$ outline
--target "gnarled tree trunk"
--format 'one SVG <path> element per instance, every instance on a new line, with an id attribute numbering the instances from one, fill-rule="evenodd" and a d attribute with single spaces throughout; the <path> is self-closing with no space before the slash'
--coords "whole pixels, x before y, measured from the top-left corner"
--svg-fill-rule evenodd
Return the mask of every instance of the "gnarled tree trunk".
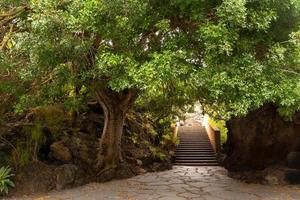
<path id="1" fill-rule="evenodd" d="M 102 107 L 104 114 L 104 127 L 102 135 L 100 142 L 100 149 L 98 155 L 97 168 L 100 172 L 108 170 L 117 168 L 117 167 L 122 159 L 121 154 L 121 140 L 123 132 L 123 127 L 126 115 L 126 114 L 134 102 L 136 95 L 136 91 L 132 90 L 128 90 L 121 92 L 115 92 L 109 89 L 101 90 L 96 92 L 97 98 Z"/>

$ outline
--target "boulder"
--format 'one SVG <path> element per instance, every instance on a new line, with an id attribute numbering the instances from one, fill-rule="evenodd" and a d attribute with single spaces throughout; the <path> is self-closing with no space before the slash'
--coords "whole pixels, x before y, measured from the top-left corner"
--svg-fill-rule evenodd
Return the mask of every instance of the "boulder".
<path id="1" fill-rule="evenodd" d="M 285 165 L 287 156 L 289 152 L 300 150 L 300 130 L 299 117 L 300 113 L 296 113 L 292 121 L 286 120 L 280 116 L 275 106 L 271 104 L 267 104 L 259 109 L 249 113 L 247 116 L 239 118 L 234 118 L 227 122 L 228 134 L 228 139 L 224 147 L 226 157 L 223 164 L 229 171 L 235 171 L 262 170 L 270 166 L 279 165 Z"/>
<path id="2" fill-rule="evenodd" d="M 285 168 L 281 166 L 277 166 L 279 167 L 270 167 L 264 170 L 264 183 L 268 184 L 269 185 L 286 185 L 287 183 L 285 179 Z"/>
<path id="3" fill-rule="evenodd" d="M 300 184 L 300 170 L 296 169 L 292 169 L 288 168 L 285 171 L 285 177 L 288 182 L 292 184 Z"/>
<path id="4" fill-rule="evenodd" d="M 143 162 L 141 160 L 137 159 L 136 162 L 138 166 L 142 166 L 143 164 Z"/>
<path id="5" fill-rule="evenodd" d="M 144 168 L 139 168 L 137 172 L 138 175 L 142 175 L 148 172 L 146 171 L 148 170 L 142 169 Z"/>
<path id="6" fill-rule="evenodd" d="M 281 166 L 273 166 L 267 168 L 263 170 L 249 171 L 242 171 L 236 172 L 230 171 L 228 172 L 228 176 L 232 178 L 238 179 L 244 182 L 249 183 L 263 184 L 272 185 L 286 185 L 288 184 L 286 180 L 285 179 L 285 169 Z"/>
<path id="7" fill-rule="evenodd" d="M 277 176 L 272 175 L 268 175 L 266 176 L 265 177 L 265 181 L 270 185 L 278 185 L 279 184 L 279 180 Z"/>
<path id="8" fill-rule="evenodd" d="M 287 157 L 287 166 L 290 168 L 300 169 L 300 152 L 290 152 Z"/>
<path id="9" fill-rule="evenodd" d="M 116 169 L 111 168 L 106 170 L 105 170 L 98 174 L 96 178 L 97 182 L 104 182 L 109 181 L 115 178 L 116 176 Z"/>
<path id="10" fill-rule="evenodd" d="M 61 142 L 55 142 L 50 146 L 51 154 L 55 159 L 56 159 L 63 162 L 67 163 L 71 161 L 72 159 L 72 155 L 69 149 Z"/>
<path id="11" fill-rule="evenodd" d="M 74 182 L 76 178 L 77 166 L 70 164 L 65 164 L 61 166 L 60 166 L 55 169 L 56 179 L 56 189 L 59 190 L 67 188 L 68 186 L 71 187 Z"/>
<path id="12" fill-rule="evenodd" d="M 153 172 L 162 171 L 168 170 L 172 169 L 172 164 L 169 162 L 154 162 L 151 169 Z"/>
<path id="13" fill-rule="evenodd" d="M 20 167 L 14 178 L 14 181 L 16 186 L 17 187 L 12 190 L 18 190 L 15 192 L 22 194 L 31 194 L 41 192 L 47 192 L 51 190 L 55 189 L 55 176 L 54 172 L 55 168 L 53 166 L 37 161 L 39 162 L 32 162 Z"/>
<path id="14" fill-rule="evenodd" d="M 143 164 L 143 166 L 148 166 L 153 164 L 154 160 L 155 159 L 151 156 L 146 156 L 144 157 L 140 157 L 139 160 L 141 160 Z"/>
<path id="15" fill-rule="evenodd" d="M 135 176 L 135 174 L 131 168 L 131 166 L 129 164 L 125 163 L 121 163 L 119 167 L 118 167 L 116 171 L 115 178 L 120 179 L 129 178 Z"/>
<path id="16" fill-rule="evenodd" d="M 78 163 L 91 166 L 95 164 L 97 154 L 95 152 L 99 143 L 97 139 L 89 135 L 85 134 L 81 134 L 81 131 L 69 139 L 68 146 L 74 158 L 74 162 Z"/>

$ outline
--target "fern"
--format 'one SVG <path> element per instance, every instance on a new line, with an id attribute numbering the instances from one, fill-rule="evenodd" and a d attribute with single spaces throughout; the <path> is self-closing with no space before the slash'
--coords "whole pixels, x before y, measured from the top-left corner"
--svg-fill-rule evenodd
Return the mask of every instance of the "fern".
<path id="1" fill-rule="evenodd" d="M 10 180 L 11 177 L 15 175 L 11 173 L 13 172 L 12 171 L 10 167 L 1 167 L 0 170 L 0 195 L 7 195 L 10 187 L 15 187 L 14 183 Z"/>

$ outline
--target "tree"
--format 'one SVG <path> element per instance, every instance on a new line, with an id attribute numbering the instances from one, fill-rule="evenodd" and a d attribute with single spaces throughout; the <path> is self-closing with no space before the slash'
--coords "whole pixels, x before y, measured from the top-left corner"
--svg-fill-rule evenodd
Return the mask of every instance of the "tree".
<path id="1" fill-rule="evenodd" d="M 199 37 L 204 41 L 204 62 L 208 67 L 203 69 L 196 76 L 194 83 L 198 90 L 198 95 L 200 100 L 208 112 L 213 116 L 218 118 L 222 118 L 227 120 L 234 116 L 246 115 L 249 111 L 254 110 L 266 103 L 273 103 L 278 106 L 281 114 L 287 117 L 291 117 L 295 111 L 300 110 L 300 83 L 299 40 L 300 5 L 299 2 L 286 0 L 282 1 L 273 1 L 265 0 L 261 1 L 229 0 L 224 0 L 215 10 L 212 17 L 206 20 L 205 26 L 200 27 L 200 33 Z"/>
<path id="2" fill-rule="evenodd" d="M 0 96 L 1 100 L 0 117 L 0 122 L 2 121 L 1 117 L 3 113 L 7 112 L 16 98 L 11 91 L 14 91 L 15 94 L 19 92 L 22 88 L 18 87 L 18 78 L 15 72 L 17 72 L 11 68 L 12 59 L 11 61 L 9 55 L 10 54 L 6 54 L 11 46 L 11 39 L 13 34 L 17 29 L 15 21 L 19 18 L 24 16 L 26 10 L 26 6 L 21 3 L 17 1 L 0 1 Z"/>
<path id="3" fill-rule="evenodd" d="M 18 84 L 26 89 L 18 90 L 18 100 L 13 109 L 19 112 L 38 105 L 64 102 L 68 105 L 75 106 L 84 102 L 86 96 L 95 96 L 103 108 L 105 116 L 105 125 L 101 140 L 98 165 L 100 171 L 118 167 L 121 158 L 120 144 L 125 115 L 138 97 L 148 97 L 151 102 L 168 102 L 168 106 L 189 104 L 199 98 L 206 107 L 218 109 L 221 114 L 230 116 L 244 114 L 255 107 L 269 101 L 284 105 L 288 108 L 299 109 L 299 33 L 297 33 L 299 18 L 299 2 L 291 0 L 278 1 L 270 0 L 218 0 L 208 1 L 191 0 L 187 1 L 171 0 L 50 0 L 25 2 L 25 14 L 8 21 L 17 27 L 2 51 L 3 57 L 2 61 L 8 70 L 16 73 Z M 3 14 L 17 8 L 20 4 L 9 3 L 4 8 Z M 288 26 L 284 31 L 280 29 L 283 25 Z M 289 23 L 284 17 L 289 14 Z M 292 94 L 288 99 L 288 94 Z"/>
<path id="4" fill-rule="evenodd" d="M 124 120 L 127 112 L 134 102 L 138 95 L 146 91 L 164 88 L 171 84 L 175 87 L 177 83 L 184 84 L 188 82 L 189 74 L 195 70 L 196 62 L 193 58 L 198 49 L 193 45 L 188 45 L 196 39 L 188 35 L 195 25 L 187 23 L 188 17 L 184 16 L 177 4 L 172 5 L 172 10 L 168 10 L 169 3 L 157 1 L 126 1 L 122 0 L 106 1 L 91 0 L 85 1 L 49 1 L 31 1 L 27 6 L 29 11 L 26 18 L 18 23 L 18 28 L 12 40 L 14 44 L 10 51 L 5 52 L 9 61 L 15 59 L 19 64 L 12 64 L 14 69 L 18 71 L 18 77 L 27 88 L 20 97 L 18 102 L 15 106 L 15 110 L 20 112 L 34 106 L 62 101 L 70 101 L 74 104 L 84 96 L 88 94 L 96 97 L 103 109 L 105 117 L 105 124 L 101 140 L 98 162 L 98 167 L 101 171 L 117 167 L 121 159 L 121 153 L 120 146 Z"/>

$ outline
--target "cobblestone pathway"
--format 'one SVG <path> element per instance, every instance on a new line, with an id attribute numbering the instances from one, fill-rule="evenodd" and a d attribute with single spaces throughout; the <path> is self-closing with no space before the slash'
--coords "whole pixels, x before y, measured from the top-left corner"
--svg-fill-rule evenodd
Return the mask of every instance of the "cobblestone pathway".
<path id="1" fill-rule="evenodd" d="M 29 199 L 42 200 L 203 200 L 277 200 L 300 200 L 300 186 L 271 186 L 252 184 L 246 184 L 230 178 L 226 176 L 226 170 L 220 167 L 174 167 L 173 170 L 155 173 L 150 173 L 125 180 L 121 180 L 104 183 L 93 183 L 77 188 L 56 192 L 51 192 L 46 195 L 18 198 L 18 200 L 25 200 Z"/>

